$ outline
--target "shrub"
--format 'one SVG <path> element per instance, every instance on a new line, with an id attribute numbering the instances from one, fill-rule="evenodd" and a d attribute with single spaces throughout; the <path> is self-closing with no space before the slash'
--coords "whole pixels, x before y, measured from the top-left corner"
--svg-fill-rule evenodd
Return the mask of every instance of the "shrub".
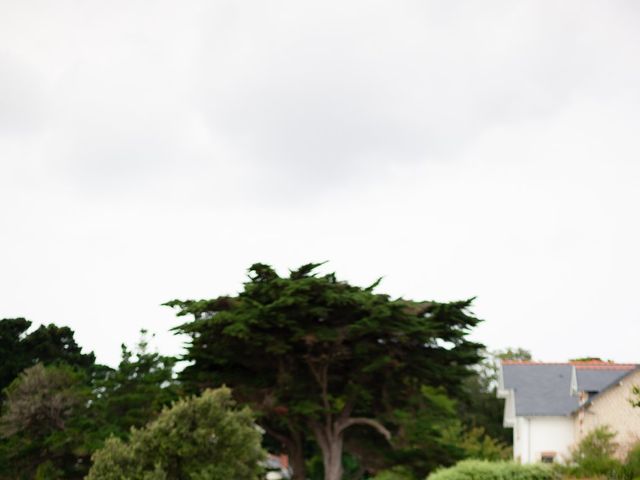
<path id="1" fill-rule="evenodd" d="M 409 469 L 401 466 L 397 466 L 392 468 L 378 472 L 372 480 L 414 480 L 415 478 Z"/>
<path id="2" fill-rule="evenodd" d="M 551 465 L 537 464 L 523 465 L 512 462 L 494 462 L 475 460 L 465 460 L 452 467 L 438 470 L 430 475 L 427 480 L 536 480 L 552 480 L 558 477 Z"/>
<path id="3" fill-rule="evenodd" d="M 614 439 L 616 435 L 608 426 L 602 426 L 595 429 L 586 435 L 572 451 L 571 460 L 572 466 L 569 472 L 576 476 L 602 476 L 618 478 L 624 476 L 622 463 L 613 457 L 618 446 Z"/>
<path id="4" fill-rule="evenodd" d="M 94 463 L 86 480 L 167 480 L 179 478 L 198 480 L 256 480 L 260 471 L 259 463 L 265 456 L 260 446 L 261 436 L 248 409 L 237 409 L 227 388 L 215 390 L 207 390 L 201 396 L 182 400 L 162 412 L 158 418 L 139 430 L 133 428 L 129 441 L 125 442 L 115 437 L 110 438 L 102 449 L 98 450 L 93 457 Z"/>
<path id="5" fill-rule="evenodd" d="M 473 427 L 469 429 L 464 429 L 461 424 L 445 432 L 445 438 L 449 439 L 451 443 L 456 445 L 463 450 L 464 454 L 463 458 L 470 459 L 494 461 L 507 460 L 512 458 L 512 448 L 504 443 L 489 436 L 483 427 Z"/>
<path id="6" fill-rule="evenodd" d="M 625 466 L 629 477 L 635 479 L 640 478 L 640 443 L 636 443 L 631 449 L 628 453 L 626 459 Z"/>
<path id="7" fill-rule="evenodd" d="M 82 375 L 69 366 L 59 365 L 46 367 L 40 363 L 24 370 L 4 391 L 6 398 L 0 422 L 0 478 L 14 479 L 25 478 L 40 480 L 69 479 L 81 478 L 86 472 L 84 466 L 89 459 L 83 451 L 82 432 L 77 426 L 86 412 L 87 393 L 82 383 Z"/>

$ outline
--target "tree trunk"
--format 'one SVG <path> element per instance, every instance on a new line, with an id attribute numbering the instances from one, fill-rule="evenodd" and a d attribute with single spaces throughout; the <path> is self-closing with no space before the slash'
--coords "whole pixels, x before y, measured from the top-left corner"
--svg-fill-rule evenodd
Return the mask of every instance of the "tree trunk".
<path id="1" fill-rule="evenodd" d="M 316 440 L 322 451 L 324 470 L 324 480 L 342 480 L 343 471 L 342 462 L 342 458 L 344 443 L 344 431 L 348 428 L 354 425 L 362 425 L 370 427 L 374 429 L 388 440 L 391 438 L 391 434 L 385 426 L 377 420 L 372 418 L 354 417 L 350 418 L 343 414 L 343 416 L 334 422 L 330 415 L 327 418 L 324 426 L 316 422 L 310 422 L 311 429 L 314 433 Z"/>
<path id="2" fill-rule="evenodd" d="M 303 446 L 299 436 L 296 436 L 299 438 L 294 438 L 294 440 L 288 451 L 289 458 L 292 470 L 292 480 L 306 480 L 306 466 L 304 457 Z"/>
<path id="3" fill-rule="evenodd" d="M 342 480 L 343 470 L 342 462 L 343 444 L 343 439 L 342 434 L 338 434 L 329 439 L 329 444 L 328 455 L 324 459 L 325 474 L 324 477 L 325 480 Z"/>
<path id="4" fill-rule="evenodd" d="M 323 428 L 317 424 L 312 425 L 312 429 L 316 438 L 316 440 L 321 449 L 323 461 L 324 473 L 324 480 L 342 480 L 343 471 L 342 464 L 343 442 L 343 433 L 334 429 L 331 423 Z"/>

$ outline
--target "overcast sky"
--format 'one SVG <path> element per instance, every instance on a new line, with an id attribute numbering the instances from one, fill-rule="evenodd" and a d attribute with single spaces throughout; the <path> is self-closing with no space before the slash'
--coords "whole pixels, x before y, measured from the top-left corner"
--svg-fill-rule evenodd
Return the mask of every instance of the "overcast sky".
<path id="1" fill-rule="evenodd" d="M 182 342 L 167 331 L 178 323 L 172 311 L 159 304 L 174 298 L 201 298 L 239 291 L 248 266 L 259 260 L 285 271 L 308 261 L 330 261 L 324 270 L 362 286 L 384 275 L 379 291 L 417 299 L 452 300 L 477 296 L 474 313 L 485 320 L 473 336 L 492 348 L 525 347 L 543 361 L 589 355 L 638 362 L 640 242 L 640 5 L 637 1 L 474 1 L 190 1 L 0 0 L 0 317 L 25 316 L 37 324 L 52 322 L 72 326 L 78 342 L 108 364 L 118 363 L 120 342 L 134 343 L 141 327 L 157 332 L 157 349 L 178 354 Z"/>

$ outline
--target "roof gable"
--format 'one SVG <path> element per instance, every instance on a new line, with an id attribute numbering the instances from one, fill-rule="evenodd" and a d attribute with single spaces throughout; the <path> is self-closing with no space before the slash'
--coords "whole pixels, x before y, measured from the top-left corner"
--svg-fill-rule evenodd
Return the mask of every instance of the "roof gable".
<path id="1" fill-rule="evenodd" d="M 616 387 L 621 385 L 622 381 L 626 378 L 634 375 L 640 371 L 640 366 L 636 366 L 636 368 L 624 371 L 610 383 L 599 390 L 597 394 L 589 399 L 583 406 L 588 407 L 592 403 L 597 400 L 605 394 Z"/>
<path id="2" fill-rule="evenodd" d="M 602 369 L 584 368 L 576 367 L 577 389 L 578 391 L 591 392 L 599 392 L 625 375 L 632 369 Z"/>

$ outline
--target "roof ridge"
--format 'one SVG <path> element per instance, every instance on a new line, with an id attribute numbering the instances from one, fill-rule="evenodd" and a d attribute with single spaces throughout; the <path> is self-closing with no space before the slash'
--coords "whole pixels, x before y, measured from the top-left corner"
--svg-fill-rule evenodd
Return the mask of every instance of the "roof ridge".
<path id="1" fill-rule="evenodd" d="M 538 365 L 542 366 L 547 365 L 553 365 L 574 366 L 578 369 L 632 369 L 638 367 L 640 364 L 632 363 L 620 363 L 591 361 L 579 362 L 555 362 L 512 360 L 501 360 L 502 365 Z"/>
<path id="2" fill-rule="evenodd" d="M 607 365 L 574 365 L 577 370 L 632 370 L 634 369 L 639 365 L 635 364 L 609 364 Z"/>
<path id="3" fill-rule="evenodd" d="M 568 362 L 554 362 L 532 361 L 510 360 L 503 360 L 500 362 L 504 365 L 572 365 Z"/>

